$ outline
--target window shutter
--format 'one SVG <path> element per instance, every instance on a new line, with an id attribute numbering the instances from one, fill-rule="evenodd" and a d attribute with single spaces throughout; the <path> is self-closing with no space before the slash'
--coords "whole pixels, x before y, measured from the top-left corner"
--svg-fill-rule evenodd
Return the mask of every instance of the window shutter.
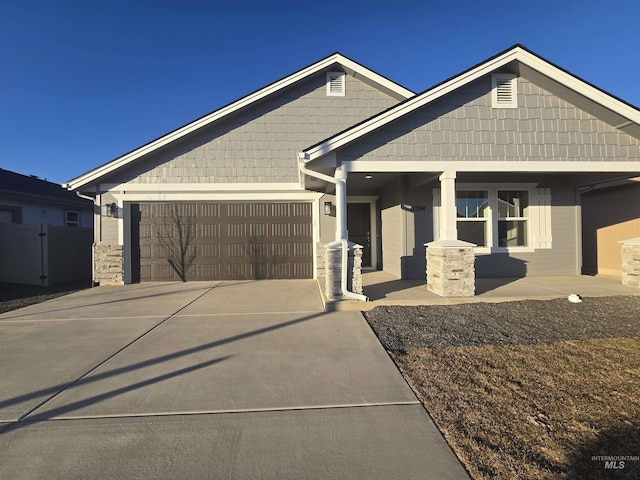
<path id="1" fill-rule="evenodd" d="M 327 96 L 345 96 L 345 76 L 344 72 L 327 72 Z"/>
<path id="2" fill-rule="evenodd" d="M 533 249 L 552 249 L 551 216 L 551 189 L 547 188 L 533 189 L 530 201 L 534 211 L 534 215 L 531 215 L 531 221 L 533 244 Z"/>
<path id="3" fill-rule="evenodd" d="M 492 106 L 495 108 L 517 108 L 517 88 L 516 75 L 512 74 L 494 74 L 492 77 Z"/>

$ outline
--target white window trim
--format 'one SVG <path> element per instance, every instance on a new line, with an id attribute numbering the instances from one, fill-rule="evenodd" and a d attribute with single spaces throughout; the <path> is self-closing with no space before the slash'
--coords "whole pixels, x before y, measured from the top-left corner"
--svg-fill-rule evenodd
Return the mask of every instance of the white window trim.
<path id="1" fill-rule="evenodd" d="M 490 246 L 484 247 L 475 247 L 473 251 L 477 254 L 506 253 L 531 253 L 539 249 L 551 249 L 551 241 L 550 203 L 551 195 L 550 189 L 537 189 L 537 184 L 529 183 L 516 184 L 512 183 L 499 183 L 465 184 L 456 184 L 456 191 L 487 191 L 489 199 L 487 226 L 487 237 Z M 529 197 L 529 211 L 526 247 L 498 247 L 498 200 L 497 191 L 516 190 L 528 191 Z M 434 199 L 434 220 L 439 216 L 440 198 L 440 189 L 434 189 L 433 193 Z M 434 232 L 438 232 L 434 221 Z M 469 220 L 457 219 L 457 221 L 467 221 Z"/>
<path id="2" fill-rule="evenodd" d="M 456 217 L 456 223 L 461 222 L 473 221 L 476 222 L 484 222 L 486 225 L 486 238 L 488 245 L 486 246 L 478 246 L 474 247 L 475 254 L 492 253 L 492 246 L 495 244 L 493 222 L 494 216 L 493 212 L 498 210 L 494 210 L 494 204 L 491 199 L 491 189 L 485 185 L 479 184 L 476 185 L 466 184 L 461 185 L 456 185 L 456 193 L 460 191 L 486 191 L 488 198 L 488 207 L 487 209 L 489 216 L 482 218 L 474 218 L 470 219 L 466 218 L 460 218 Z"/>
<path id="3" fill-rule="evenodd" d="M 66 209 L 65 212 L 65 227 L 76 228 L 80 228 L 81 217 L 80 212 L 81 211 L 76 210 Z M 69 213 L 73 213 L 77 215 L 77 222 L 71 222 L 76 224 L 74 225 L 69 225 L 69 221 L 68 216 Z"/>
<path id="4" fill-rule="evenodd" d="M 521 247 L 499 247 L 498 228 L 498 191 L 512 190 L 527 191 L 531 200 L 531 191 L 535 186 L 535 184 L 460 184 L 456 186 L 456 191 L 461 190 L 483 190 L 488 192 L 489 208 L 488 206 L 489 217 L 487 220 L 487 235 L 489 245 L 485 247 L 477 247 L 473 250 L 479 254 L 504 253 L 530 253 L 535 251 L 532 240 L 531 215 L 526 219 L 529 223 L 527 230 L 527 246 Z"/>
<path id="5" fill-rule="evenodd" d="M 493 108 L 509 108 L 513 109 L 518 107 L 517 96 L 517 75 L 508 73 L 497 73 L 491 75 L 492 81 L 491 99 Z M 503 82 L 508 80 L 511 93 L 511 101 L 509 102 L 499 101 L 498 94 L 498 82 Z"/>
<path id="6" fill-rule="evenodd" d="M 327 96 L 337 96 L 344 97 L 346 93 L 346 74 L 343 72 L 335 72 L 327 72 L 326 77 L 326 92 Z M 331 87 L 336 80 L 339 80 L 340 86 L 339 91 L 334 91 Z"/>
<path id="7" fill-rule="evenodd" d="M 471 217 L 473 218 L 456 217 L 456 223 L 461 222 L 484 222 L 486 226 L 485 234 L 488 245 L 486 246 L 478 246 L 474 247 L 474 252 L 479 253 L 490 253 L 493 242 L 493 213 L 494 209 L 491 200 L 491 191 L 484 186 L 479 185 L 475 187 L 466 187 L 456 186 L 456 193 L 460 191 L 480 191 L 487 192 L 488 204 L 487 210 L 488 212 L 488 217 Z"/>

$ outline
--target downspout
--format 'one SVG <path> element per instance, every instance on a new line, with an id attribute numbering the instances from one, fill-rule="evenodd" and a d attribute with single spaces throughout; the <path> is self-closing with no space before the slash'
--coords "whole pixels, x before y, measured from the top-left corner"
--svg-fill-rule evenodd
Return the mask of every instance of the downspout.
<path id="1" fill-rule="evenodd" d="M 91 276 L 92 274 L 91 282 L 91 286 L 94 287 L 95 285 L 95 250 L 96 246 L 95 233 L 95 225 L 94 226 L 94 240 L 92 244 L 91 253 Z M 86 195 L 81 194 L 79 191 L 75 191 L 76 195 L 80 198 L 90 200 L 94 206 L 95 210 L 95 197 L 91 197 Z M 95 220 L 94 223 L 95 224 Z"/>
<path id="2" fill-rule="evenodd" d="M 346 173 L 340 171 L 340 176 L 333 177 L 306 168 L 304 164 L 305 154 L 299 151 L 298 156 L 298 166 L 301 173 L 336 185 L 336 242 L 340 242 L 342 246 L 341 257 L 341 283 L 340 281 L 341 292 L 344 297 L 354 299 L 360 301 L 367 301 L 368 297 L 364 295 L 354 293 L 347 290 L 348 247 L 348 243 L 346 231 Z"/>

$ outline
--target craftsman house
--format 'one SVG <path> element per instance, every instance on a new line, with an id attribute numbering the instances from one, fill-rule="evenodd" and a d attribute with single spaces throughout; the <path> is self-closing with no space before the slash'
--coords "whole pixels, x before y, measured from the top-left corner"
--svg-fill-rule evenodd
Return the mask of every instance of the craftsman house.
<path id="1" fill-rule="evenodd" d="M 400 278 L 427 278 L 428 289 L 445 296 L 473 295 L 475 276 L 578 275 L 581 271 L 581 215 L 578 186 L 639 175 L 640 171 L 640 111 L 519 46 L 515 46 L 418 95 L 337 53 L 70 181 L 67 188 L 95 197 L 95 280 L 110 283 L 188 279 L 307 278 L 326 276 L 328 296 L 355 296 L 347 289 L 352 270 L 346 253 L 349 248 L 365 269 L 382 269 Z"/>

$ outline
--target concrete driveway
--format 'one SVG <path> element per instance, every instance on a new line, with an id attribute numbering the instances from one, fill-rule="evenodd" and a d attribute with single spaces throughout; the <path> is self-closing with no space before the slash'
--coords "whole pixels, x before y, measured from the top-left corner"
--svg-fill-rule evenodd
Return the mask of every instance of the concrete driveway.
<path id="1" fill-rule="evenodd" d="M 323 312 L 316 281 L 275 281 L 158 283 L 116 287 L 101 287 L 0 315 L 0 478 L 96 478 L 279 478 L 421 478 L 454 479 L 469 478 L 358 312 Z"/>

